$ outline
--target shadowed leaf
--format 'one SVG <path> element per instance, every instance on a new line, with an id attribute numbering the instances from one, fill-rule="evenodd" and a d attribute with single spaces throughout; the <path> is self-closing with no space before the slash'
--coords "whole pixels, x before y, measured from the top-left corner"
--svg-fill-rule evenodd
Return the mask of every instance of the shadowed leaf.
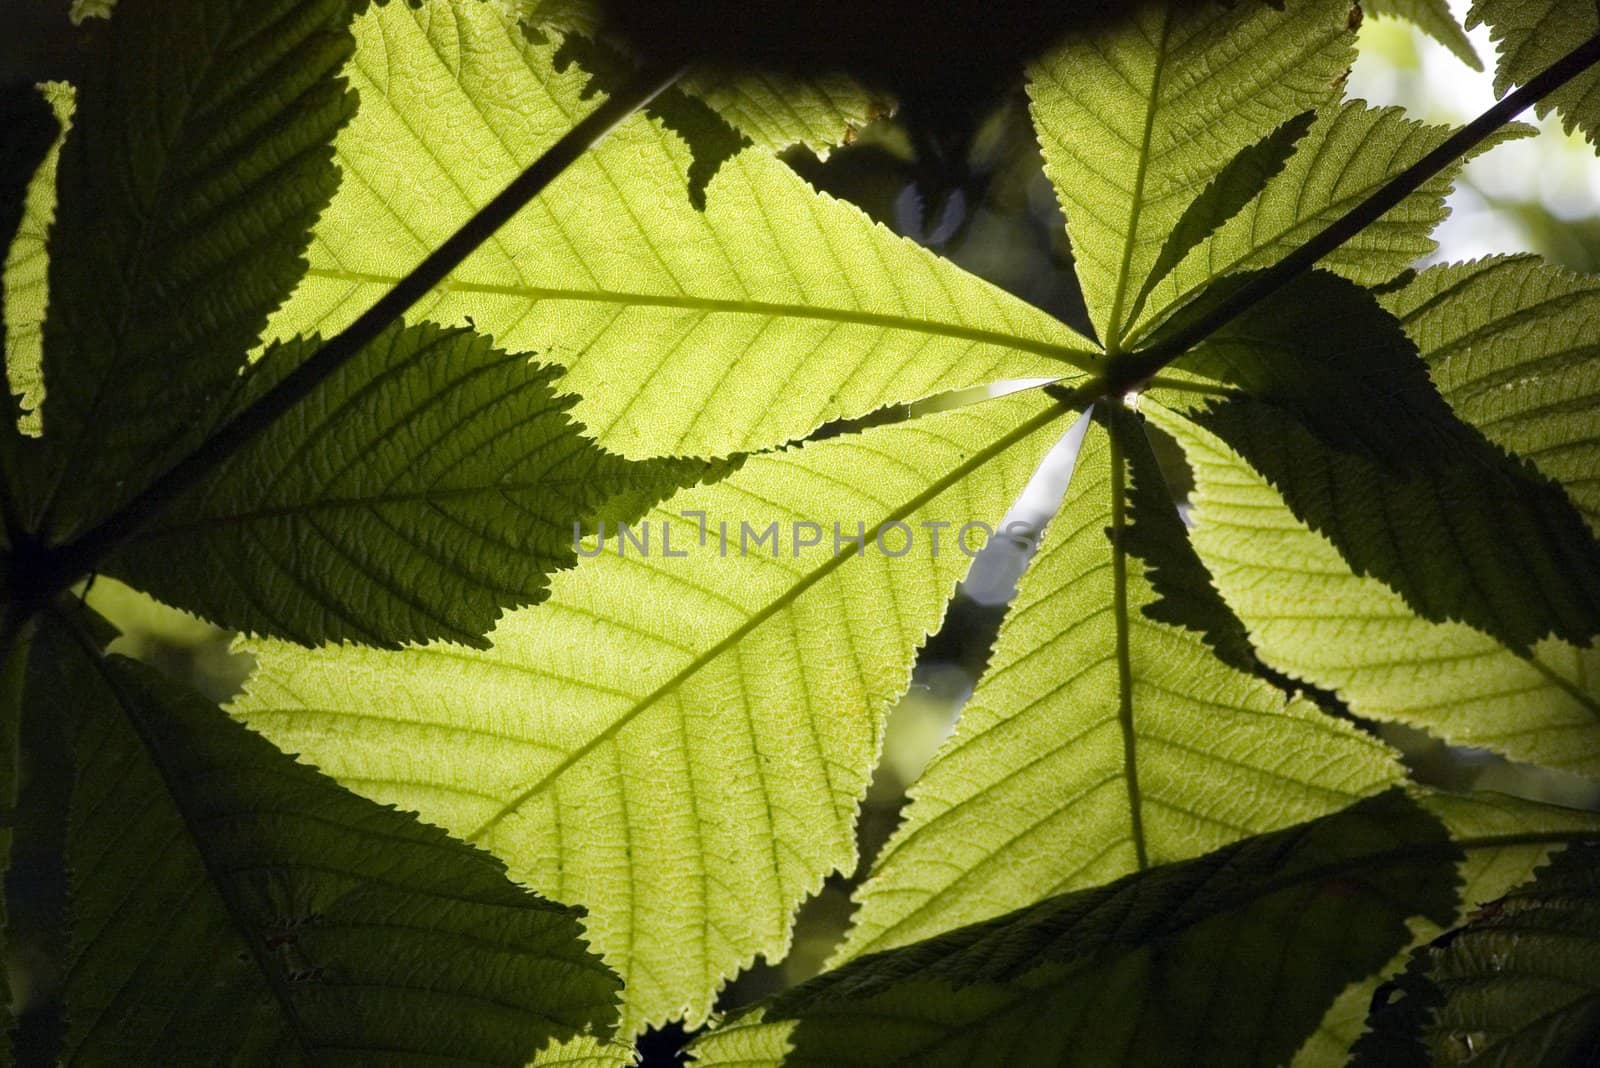
<path id="1" fill-rule="evenodd" d="M 1428 1063 L 1440 1068 L 1469 1064 L 1538 1065 L 1575 1068 L 1600 1062 L 1600 846 L 1578 844 L 1555 856 L 1533 881 L 1478 909 L 1468 921 L 1415 952 L 1405 973 L 1378 991 L 1369 1023 L 1372 1030 L 1356 1044 L 1353 1068 Z"/>
<path id="2" fill-rule="evenodd" d="M 1398 318 L 1429 366 L 1430 376 L 1458 416 L 1562 485 L 1595 533 L 1600 534 L 1600 433 L 1596 432 L 1594 413 L 1600 406 L 1600 280 L 1546 264 L 1530 256 L 1513 256 L 1431 268 L 1379 299 Z"/>
<path id="3" fill-rule="evenodd" d="M 225 0 L 121 0 L 109 23 L 105 54 L 79 88 L 71 130 L 61 151 L 49 261 L 50 313 L 44 327 L 43 370 L 50 394 L 44 413 L 49 460 L 28 478 L 30 526 L 59 542 L 131 498 L 153 475 L 195 446 L 266 321 L 301 277 L 311 224 L 339 182 L 329 142 L 356 105 L 337 72 L 351 51 L 349 0 Z"/>
<path id="4" fill-rule="evenodd" d="M 72 876 L 72 945 L 66 980 L 69 1025 L 62 1063 L 279 1064 L 334 1060 L 348 1065 L 437 1065 L 443 1060 L 521 1067 L 544 1043 L 611 1025 L 618 982 L 583 945 L 577 913 L 510 884 L 500 863 L 407 815 L 356 797 L 228 719 L 216 706 L 129 660 L 99 657 L 52 622 L 39 643 L 37 711 L 70 717 L 78 773 L 67 844 Z"/>
<path id="5" fill-rule="evenodd" d="M 1336 545 L 1358 574 L 1375 576 L 1400 592 L 1421 615 L 1434 621 L 1461 620 L 1523 651 L 1548 635 L 1584 644 L 1600 631 L 1600 544 L 1561 489 L 1520 458 L 1513 457 L 1458 418 L 1438 392 L 1401 325 L 1364 291 L 1330 274 L 1316 271 L 1226 325 L 1176 365 L 1245 390 L 1248 395 L 1211 404 L 1194 417 L 1269 478 L 1298 516 Z"/>
<path id="6" fill-rule="evenodd" d="M 308 397 L 136 534 L 105 566 L 108 572 L 229 628 L 306 642 L 353 641 L 389 647 L 439 637 L 479 647 L 501 610 L 542 600 L 550 573 L 575 562 L 575 527 L 591 528 L 593 515 L 633 498 L 640 509 L 708 469 L 693 461 L 623 459 L 598 447 L 568 415 L 573 399 L 555 394 L 556 370 L 493 348 L 490 339 L 425 324 L 403 329 L 396 326 L 328 378 Z M 236 409 L 263 395 L 318 347 L 313 339 L 272 348 L 239 382 Z"/>
<path id="7" fill-rule="evenodd" d="M 1182 443 L 1195 476 L 1193 543 L 1230 606 L 1245 623 L 1261 658 L 1271 667 L 1337 693 L 1360 716 L 1420 726 L 1452 744 L 1491 749 L 1516 759 L 1593 776 L 1600 771 L 1600 651 L 1546 639 L 1522 657 L 1489 635 L 1460 623 L 1434 623 L 1419 616 L 1399 594 L 1377 579 L 1356 575 L 1329 540 L 1298 520 L 1272 485 L 1217 437 L 1187 419 L 1147 401 L 1143 411 Z"/>

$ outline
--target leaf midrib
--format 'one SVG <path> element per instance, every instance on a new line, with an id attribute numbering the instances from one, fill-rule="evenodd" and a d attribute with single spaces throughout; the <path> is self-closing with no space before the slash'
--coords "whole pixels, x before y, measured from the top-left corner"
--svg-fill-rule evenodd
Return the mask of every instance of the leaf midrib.
<path id="1" fill-rule="evenodd" d="M 1162 24 L 1145 112 L 1145 118 L 1131 199 L 1129 217 L 1122 258 L 1106 329 L 1107 353 L 1114 355 L 1122 351 L 1126 332 L 1122 317 L 1128 294 L 1134 252 L 1138 244 L 1139 227 L 1145 205 L 1144 192 L 1149 173 L 1149 160 L 1168 56 L 1167 52 L 1171 34 L 1172 22 L 1170 11 L 1163 7 Z"/>
<path id="2" fill-rule="evenodd" d="M 738 643 L 860 552 L 861 546 L 874 539 L 888 525 L 909 516 L 998 455 L 1055 420 L 1077 410 L 1064 399 L 1024 421 L 928 485 L 924 490 L 894 509 L 870 529 L 860 543 L 852 540 L 844 550 L 821 563 L 646 695 L 621 712 L 612 722 L 545 772 L 539 779 L 507 801 L 500 809 L 462 837 L 473 844 L 551 784 L 556 779 L 607 742 L 638 717 Z"/>
<path id="3" fill-rule="evenodd" d="M 1110 543 L 1113 569 L 1113 617 L 1115 625 L 1118 684 L 1118 719 L 1123 745 L 1124 779 L 1129 807 L 1130 836 L 1135 848 L 1137 870 L 1144 871 L 1150 866 L 1142 818 L 1142 800 L 1138 777 L 1136 732 L 1134 718 L 1127 579 L 1125 458 L 1119 433 L 1122 422 L 1113 419 L 1106 422 L 1109 444 L 1111 511 Z"/>
<path id="4" fill-rule="evenodd" d="M 275 507 L 265 506 L 222 514 L 215 514 L 181 522 L 147 528 L 129 537 L 123 545 L 131 545 L 225 527 L 346 510 L 369 510 L 375 506 L 442 502 L 460 498 L 537 491 L 556 486 L 593 483 L 593 475 L 576 475 L 556 478 L 537 478 L 530 481 L 509 483 L 496 480 L 482 485 L 441 489 L 427 488 L 411 491 L 347 497 L 333 497 Z"/>
<path id="5" fill-rule="evenodd" d="M 1102 369 L 1102 355 L 1086 342 L 1076 345 L 1047 342 L 1007 332 L 909 316 L 800 304 L 610 290 L 479 283 L 450 279 L 436 287 L 435 292 L 458 292 L 523 298 L 531 301 L 562 300 L 631 306 L 670 308 L 720 313 L 757 315 L 871 326 L 1000 346 L 1057 360 L 1089 374 Z M 391 287 L 397 280 L 394 276 L 340 269 L 312 267 L 306 273 L 310 277 Z M 1075 336 L 1069 327 L 1058 322 L 1054 323 L 1064 334 Z"/>

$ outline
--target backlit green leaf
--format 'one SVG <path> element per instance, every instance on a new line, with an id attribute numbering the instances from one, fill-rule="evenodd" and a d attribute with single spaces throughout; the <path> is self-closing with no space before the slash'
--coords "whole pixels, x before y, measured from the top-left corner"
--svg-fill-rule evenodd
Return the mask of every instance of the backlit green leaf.
<path id="1" fill-rule="evenodd" d="M 681 139 L 645 116 L 636 116 L 573 166 L 410 314 L 446 323 L 472 322 L 507 348 L 567 366 L 561 388 L 581 395 L 573 413 L 608 447 L 626 455 L 723 455 L 787 442 L 830 420 L 996 379 L 1062 375 L 1092 359 L 1092 346 L 1049 316 L 889 233 L 853 207 L 817 194 L 766 150 L 749 149 L 725 165 L 708 188 L 706 211 L 696 211 L 685 193 L 690 156 Z M 554 42 L 533 44 L 491 4 L 430 3 L 414 11 L 401 3 L 370 11 L 357 24 L 358 50 L 347 75 L 363 97 L 362 111 L 336 143 L 345 182 L 317 227 L 308 277 L 273 326 L 277 335 L 342 327 L 588 110 L 582 71 L 553 72 Z"/>
<path id="2" fill-rule="evenodd" d="M 1397 17 L 1408 20 L 1451 51 L 1458 58 L 1474 70 L 1482 71 L 1483 65 L 1466 33 L 1451 12 L 1448 0 L 1364 0 L 1362 7 L 1368 15 Z"/>
<path id="3" fill-rule="evenodd" d="M 1196 569 L 1201 577 L 1186 588 L 1215 597 L 1187 542 L 1136 417 L 1117 413 L 1087 436 L 1064 503 L 1010 610 L 985 676 L 963 711 L 955 734 L 912 788 L 908 814 L 860 893 L 861 906 L 842 955 L 847 958 L 903 944 L 1155 865 L 1186 859 L 1238 839 L 1326 814 L 1396 782 L 1401 772 L 1380 743 L 1220 661 L 1193 631 L 1151 617 L 1156 596 L 1145 571 L 1152 566 Z"/>
<path id="4" fill-rule="evenodd" d="M 1136 296 L 1185 210 L 1246 146 L 1256 143 L 1285 121 L 1330 99 L 1353 56 L 1346 0 L 1289 0 L 1282 11 L 1257 3 L 1146 4 L 1130 7 L 1126 16 L 1101 31 L 1070 40 L 1031 68 L 1029 91 L 1046 167 L 1065 209 L 1078 274 L 1096 331 L 1109 350 L 1120 351 L 1131 333 Z M 1157 300 L 1149 312 L 1166 306 Z"/>
<path id="5" fill-rule="evenodd" d="M 703 1021 L 724 979 L 759 955 L 778 957 L 787 949 L 794 909 L 831 871 L 855 864 L 854 815 L 879 750 L 884 710 L 905 691 L 917 646 L 935 629 L 969 560 L 955 540 L 969 521 L 996 525 L 1054 439 L 1062 409 L 1035 390 L 748 460 L 737 475 L 675 495 L 643 517 L 649 551 L 611 531 L 600 555 L 554 577 L 548 602 L 504 616 L 483 653 L 441 644 L 394 653 L 336 647 L 309 650 L 269 643 L 251 645 L 261 665 L 235 708 L 247 723 L 361 792 L 408 808 L 504 858 L 514 877 L 551 896 L 588 907 L 588 937 L 626 982 L 625 1030 L 683 1015 Z M 945 525 L 935 552 L 929 523 Z M 865 551 L 845 540 L 861 533 Z"/>
<path id="6" fill-rule="evenodd" d="M 1514 85 L 1523 85 L 1546 70 L 1565 54 L 1600 32 L 1600 10 L 1592 0 L 1475 0 L 1468 14 L 1467 27 L 1487 24 L 1498 49 L 1495 82 L 1496 92 L 1503 95 Z M 1562 117 L 1565 130 L 1581 130 L 1590 142 L 1600 144 L 1600 72 L 1591 67 L 1534 105 L 1540 118 L 1556 110 Z"/>
<path id="7" fill-rule="evenodd" d="M 1271 485 L 1214 435 L 1152 403 L 1144 411 L 1182 443 L 1195 477 L 1193 542 L 1228 603 L 1243 620 L 1263 661 L 1287 674 L 1337 692 L 1359 716 L 1411 723 L 1455 744 L 1492 749 L 1516 759 L 1591 775 L 1600 773 L 1600 651 L 1545 639 L 1524 659 L 1488 635 L 1459 623 L 1434 623 L 1417 616 L 1399 595 L 1377 580 L 1356 575 L 1327 540 L 1297 520 Z"/>
<path id="8" fill-rule="evenodd" d="M 5 237 L 0 246 L 6 249 L 3 278 L 4 364 L 11 391 L 18 395 L 23 413 L 21 425 L 26 433 L 38 435 L 43 427 L 39 407 L 44 397 L 41 333 L 46 311 L 48 263 L 46 241 L 55 211 L 55 177 L 61 142 L 70 124 L 74 97 L 70 84 L 55 82 L 39 87 L 59 123 L 56 138 L 27 181 L 25 198 L 9 202 L 24 209 L 20 219 L 0 228 Z M 8 129 L 21 130 L 14 117 L 6 122 Z M 18 146 L 25 140 L 14 133 Z"/>

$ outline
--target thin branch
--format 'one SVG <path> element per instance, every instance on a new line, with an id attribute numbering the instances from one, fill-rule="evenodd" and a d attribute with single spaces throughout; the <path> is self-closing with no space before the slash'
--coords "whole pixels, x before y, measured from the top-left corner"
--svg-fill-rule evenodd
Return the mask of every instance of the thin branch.
<path id="1" fill-rule="evenodd" d="M 49 584 L 53 593 L 91 570 L 173 500 L 197 484 L 315 390 L 436 286 L 575 161 L 636 111 L 644 107 L 679 78 L 682 69 L 643 71 L 567 132 L 452 235 L 340 333 L 329 340 L 271 390 L 238 413 L 194 451 L 176 463 L 128 503 L 56 553 Z"/>

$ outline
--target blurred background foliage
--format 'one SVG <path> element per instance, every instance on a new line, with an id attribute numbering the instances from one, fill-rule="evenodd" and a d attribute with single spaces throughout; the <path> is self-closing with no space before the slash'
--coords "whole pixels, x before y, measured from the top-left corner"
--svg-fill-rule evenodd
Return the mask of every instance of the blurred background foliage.
<path id="1" fill-rule="evenodd" d="M 821 190 L 857 204 L 883 224 L 1052 313 L 1081 331 L 1090 333 L 1059 205 L 1041 167 L 1021 88 L 937 119 L 894 117 L 864 129 L 854 143 L 821 158 L 801 148 L 791 153 L 789 163 Z M 746 1004 L 820 971 L 850 919 L 849 896 L 896 825 L 906 791 L 947 735 L 986 662 L 996 629 L 1036 539 L 998 536 L 977 559 L 941 630 L 923 649 L 908 692 L 891 712 L 883 757 L 858 825 L 862 860 L 854 873 L 829 879 L 822 893 L 803 907 L 791 954 L 781 962 L 758 965 L 728 987 L 724 1007 Z M 1450 202 L 1453 213 L 1437 233 L 1441 245 L 1429 262 L 1454 261 L 1496 253 L 1531 251 L 1577 271 L 1600 270 L 1600 160 L 1581 138 L 1564 134 L 1554 116 L 1540 124 L 1538 136 L 1500 146 L 1469 163 Z M 51 917 L 65 894 L 57 844 L 26 826 L 59 826 L 69 769 L 35 757 L 24 767 L 24 818 L 7 884 L 18 936 L 8 946 L 8 971 L 23 1019 L 23 1035 L 57 1026 L 55 990 L 61 951 Z M 1399 104 L 1426 121 L 1462 124 L 1493 102 L 1492 80 L 1404 22 L 1368 16 L 1360 29 L 1361 57 L 1350 75 L 1347 92 L 1376 104 Z M 85 593 L 92 604 L 125 632 L 114 648 L 158 666 L 220 701 L 237 691 L 248 671 L 248 660 L 230 651 L 231 635 L 152 601 L 114 581 L 100 579 Z M 1487 753 L 1448 747 L 1418 730 L 1385 726 L 1379 733 L 1403 751 L 1420 781 L 1447 788 L 1486 788 L 1571 806 L 1600 808 L 1600 789 L 1586 780 L 1514 765 Z M 9 35 L 0 56 L 0 80 L 70 76 L 56 32 L 67 0 L 22 0 L 18 16 L 38 30 Z M 1070 472 L 1076 433 L 1059 445 L 1007 519 L 1040 530 L 1054 511 Z M 672 1063 L 683 1036 L 675 1028 L 644 1040 L 647 1063 Z M 1179 495 L 1188 480 L 1174 451 L 1163 458 Z M 1488 66 L 1494 47 L 1481 27 L 1470 37 Z M 56 748 L 38 737 L 25 747 L 34 755 Z M 1465 19 L 1466 0 L 1451 0 L 1458 17 Z"/>

